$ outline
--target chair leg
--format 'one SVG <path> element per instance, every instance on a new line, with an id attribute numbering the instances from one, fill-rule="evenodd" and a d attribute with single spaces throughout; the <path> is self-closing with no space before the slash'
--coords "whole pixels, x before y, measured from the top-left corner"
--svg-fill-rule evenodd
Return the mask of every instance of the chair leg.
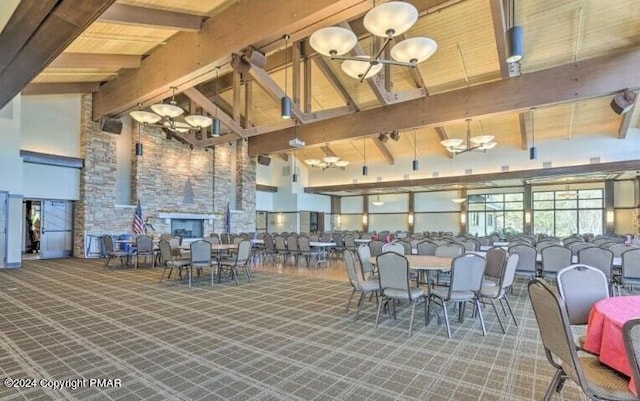
<path id="1" fill-rule="evenodd" d="M 544 401 L 551 401 L 553 396 L 553 393 L 556 392 L 561 380 L 562 372 L 559 368 L 554 375 L 550 384 L 546 392 L 544 397 Z"/>
<path id="2" fill-rule="evenodd" d="M 491 299 L 491 304 L 498 320 L 500 326 L 503 332 L 504 335 L 506 332 L 505 328 L 502 322 L 495 304 L 495 300 L 493 299 Z"/>
<path id="3" fill-rule="evenodd" d="M 362 292 L 357 305 L 357 309 L 356 314 L 353 321 L 355 322 L 359 318 L 359 314 L 361 309 L 361 307 L 364 301 L 365 294 L 366 293 Z"/>
<path id="4" fill-rule="evenodd" d="M 107 270 L 106 269 L 108 266 L 111 259 L 110 255 L 109 257 L 108 255 L 106 258 L 105 266 L 104 264 L 103 270 Z"/>
<path id="5" fill-rule="evenodd" d="M 508 309 L 513 319 L 515 325 L 518 326 L 518 324 L 515 316 L 510 305 L 508 298 L 505 293 L 504 299 L 506 303 Z"/>
<path id="6" fill-rule="evenodd" d="M 476 298 L 476 303 L 480 320 L 483 334 L 483 336 L 486 336 L 486 330 L 484 321 L 478 298 Z M 497 315 L 497 312 L 496 313 Z"/>
<path id="7" fill-rule="evenodd" d="M 442 305 L 443 311 L 447 333 L 448 338 L 451 338 L 451 334 L 449 322 L 448 313 L 446 306 L 446 304 L 443 300 Z"/>
<path id="8" fill-rule="evenodd" d="M 413 325 L 414 321 L 415 311 L 416 301 L 413 301 L 412 304 L 411 314 L 410 321 L 409 333 L 409 337 L 411 337 L 412 333 Z"/>
<path id="9" fill-rule="evenodd" d="M 428 324 L 430 320 L 430 313 L 431 299 L 432 298 L 428 297 L 425 302 L 426 302 L 425 321 L 425 326 L 428 326 Z"/>
<path id="10" fill-rule="evenodd" d="M 353 289 L 348 300 L 345 310 L 345 312 L 348 312 L 350 305 L 351 302 L 354 294 L 355 294 L 356 290 L 354 287 Z"/>
<path id="11" fill-rule="evenodd" d="M 381 310 L 384 299 L 385 298 L 381 296 L 378 302 L 376 317 L 374 328 L 376 328 L 378 327 L 378 323 Z"/>

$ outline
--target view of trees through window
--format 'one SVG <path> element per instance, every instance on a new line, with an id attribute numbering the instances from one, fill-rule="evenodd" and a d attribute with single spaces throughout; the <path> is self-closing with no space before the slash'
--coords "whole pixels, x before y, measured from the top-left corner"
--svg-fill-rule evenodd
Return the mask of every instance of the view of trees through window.
<path id="1" fill-rule="evenodd" d="M 603 189 L 586 189 L 584 190 L 573 190 L 533 192 L 533 233 L 538 234 L 544 234 L 561 237 L 565 237 L 575 233 L 584 234 L 584 233 L 603 234 Z"/>
<path id="2" fill-rule="evenodd" d="M 468 215 L 467 224 L 469 233 L 481 236 L 497 233 L 503 235 L 515 234 L 523 232 L 524 215 L 524 193 L 505 193 L 503 194 L 493 194 L 471 195 L 468 198 Z"/>

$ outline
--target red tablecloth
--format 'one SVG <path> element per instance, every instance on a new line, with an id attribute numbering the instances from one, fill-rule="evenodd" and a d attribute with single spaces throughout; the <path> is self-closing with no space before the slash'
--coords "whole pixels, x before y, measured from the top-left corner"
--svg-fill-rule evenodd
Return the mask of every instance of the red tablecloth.
<path id="1" fill-rule="evenodd" d="M 640 316 L 640 296 L 619 296 L 601 300 L 594 305 L 590 313 L 584 347 L 588 351 L 598 355 L 601 362 L 630 377 L 630 390 L 635 393 L 636 388 L 632 376 L 631 366 L 627 355 L 622 332 L 622 327 L 626 321 Z"/>

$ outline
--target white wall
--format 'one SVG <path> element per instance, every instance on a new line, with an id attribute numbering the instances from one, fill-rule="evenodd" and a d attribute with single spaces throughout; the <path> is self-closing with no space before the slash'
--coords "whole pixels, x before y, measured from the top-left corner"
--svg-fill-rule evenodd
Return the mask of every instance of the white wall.
<path id="1" fill-rule="evenodd" d="M 341 209 L 341 214 L 358 213 L 363 213 L 363 196 L 349 196 L 347 197 L 343 197 L 340 199 Z"/>
<path id="2" fill-rule="evenodd" d="M 80 170 L 78 169 L 28 163 L 24 163 L 23 169 L 24 175 L 24 198 L 48 199 L 65 200 L 79 200 L 79 188 Z"/>
<path id="3" fill-rule="evenodd" d="M 260 191 L 256 191 L 256 210 L 267 211 L 273 211 L 273 203 L 274 193 Z"/>

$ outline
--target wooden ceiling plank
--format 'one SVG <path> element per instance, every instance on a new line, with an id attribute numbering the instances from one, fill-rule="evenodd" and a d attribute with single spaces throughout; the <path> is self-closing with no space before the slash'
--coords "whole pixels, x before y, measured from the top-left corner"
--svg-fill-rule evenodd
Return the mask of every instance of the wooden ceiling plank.
<path id="1" fill-rule="evenodd" d="M 497 50 L 500 69 L 500 76 L 504 79 L 509 78 L 509 72 L 508 65 L 506 61 L 507 57 L 506 52 L 506 36 L 505 13 L 503 0 L 490 0 L 491 13 Z"/>
<path id="2" fill-rule="evenodd" d="M 380 139 L 376 137 L 377 138 L 371 138 L 376 147 L 385 159 L 388 164 L 390 165 L 394 165 L 394 160 L 393 156 L 387 147 Z"/>
<path id="3" fill-rule="evenodd" d="M 62 83 L 31 83 L 24 88 L 21 92 L 22 96 L 35 95 L 65 94 L 86 93 L 96 92 L 99 90 L 100 82 L 64 82 Z"/>
<path id="4" fill-rule="evenodd" d="M 323 146 L 319 148 L 324 152 L 325 156 L 332 157 L 333 157 L 337 156 L 335 152 L 327 145 Z"/>
<path id="5" fill-rule="evenodd" d="M 288 154 L 284 153 L 278 153 L 277 156 L 282 160 L 286 162 L 290 161 L 289 160 Z"/>
<path id="6" fill-rule="evenodd" d="M 0 53 L 2 56 L 0 59 L 0 72 L 1 74 L 12 61 L 56 5 L 57 0 L 43 0 L 41 1 L 21 1 L 5 26 L 1 32 L 0 39 Z"/>
<path id="7" fill-rule="evenodd" d="M 203 21 L 203 16 L 165 10 L 121 4 L 114 4 L 102 14 L 99 19 L 100 21 L 107 22 L 130 25 L 169 29 L 190 32 L 196 32 L 201 29 Z"/>
<path id="8" fill-rule="evenodd" d="M 54 59 L 108 7 L 116 0 L 87 0 L 80 2 L 68 0 L 61 0 L 50 15 L 45 19 L 12 60 L 0 74 L 0 108 L 7 104 L 16 95 L 38 74 Z"/>
<path id="9" fill-rule="evenodd" d="M 333 71 L 332 71 L 325 58 L 321 57 L 314 57 L 313 60 L 316 65 L 321 72 L 333 87 L 340 95 L 346 103 L 348 105 L 353 105 L 356 111 L 360 110 L 357 105 L 349 93 Z"/>
<path id="10" fill-rule="evenodd" d="M 618 139 L 625 139 L 628 131 L 631 126 L 633 119 L 632 119 L 637 103 L 638 91 L 634 91 L 636 95 L 633 106 L 623 115 L 620 124 L 618 131 Z"/>
<path id="11" fill-rule="evenodd" d="M 339 21 L 358 16 L 368 9 L 370 2 L 363 0 L 311 0 L 291 2 L 290 0 L 272 0 L 267 2 L 234 2 L 214 18 L 205 21 L 200 32 L 179 32 L 166 45 L 159 48 L 143 60 L 140 69 L 126 71 L 114 79 L 102 85 L 101 90 L 94 97 L 93 118 L 96 119 L 103 115 L 118 115 L 142 104 L 146 106 L 161 100 L 171 94 L 170 87 L 196 86 L 215 77 L 214 67 L 229 62 L 231 54 L 252 44 L 261 49 L 266 44 L 281 44 L 282 33 L 289 32 L 293 41 L 303 39 L 319 28 L 331 25 Z M 229 67 L 220 73 L 231 71 Z"/>
<path id="12" fill-rule="evenodd" d="M 434 127 L 441 141 L 448 139 L 448 135 L 447 135 L 445 127 L 441 126 L 438 126 Z M 453 159 L 455 155 L 451 152 L 450 152 L 443 148 L 443 149 L 446 154 L 448 158 Z"/>
<path id="13" fill-rule="evenodd" d="M 141 56 L 133 55 L 111 54 L 83 53 L 76 53 L 64 52 L 49 64 L 49 67 L 60 68 L 99 68 L 113 70 L 118 70 L 124 68 L 139 68 L 141 61 Z"/>
<path id="14" fill-rule="evenodd" d="M 352 190 L 359 191 L 366 190 L 405 187 L 416 187 L 455 184 L 462 185 L 469 185 L 481 182 L 489 182 L 498 180 L 521 179 L 531 179 L 533 178 L 585 174 L 601 172 L 613 172 L 635 170 L 640 170 L 640 160 L 630 160 L 632 161 L 613 162 L 572 166 L 501 172 L 445 177 L 412 179 L 407 180 L 334 185 L 327 186 L 305 187 L 305 192 L 310 193 L 321 193 Z"/>
<path id="15" fill-rule="evenodd" d="M 243 131 L 238 123 L 215 104 L 195 88 L 187 88 L 183 93 L 202 108 L 206 112 L 213 116 L 217 116 L 218 119 L 240 137 L 243 137 Z"/>
<path id="16" fill-rule="evenodd" d="M 521 149 L 526 151 L 529 147 L 529 138 L 532 132 L 532 124 L 531 111 L 525 111 L 519 113 L 519 122 L 521 138 Z"/>
<path id="17" fill-rule="evenodd" d="M 640 88 L 640 77 L 635 68 L 640 62 L 640 48 L 612 54 L 531 73 L 512 79 L 496 81 L 387 106 L 363 111 L 346 116 L 302 126 L 297 134 L 309 146 L 330 141 L 349 140 L 392 129 L 401 130 L 421 126 L 435 126 L 458 122 L 468 118 L 481 118 L 494 114 L 523 111 L 540 106 L 563 103 L 609 95 L 626 88 Z M 290 138 L 293 132 L 289 129 L 251 138 L 249 142 L 249 151 L 251 155 L 270 153 L 288 149 L 286 138 Z M 349 130 L 341 129 L 348 126 Z"/>

